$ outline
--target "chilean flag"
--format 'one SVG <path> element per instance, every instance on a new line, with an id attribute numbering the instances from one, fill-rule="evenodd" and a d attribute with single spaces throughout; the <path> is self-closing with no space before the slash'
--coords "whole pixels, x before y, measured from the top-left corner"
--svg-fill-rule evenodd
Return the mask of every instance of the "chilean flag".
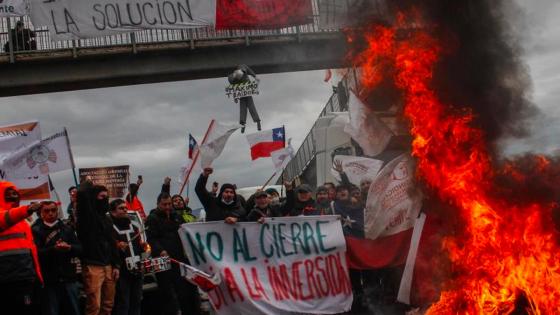
<path id="1" fill-rule="evenodd" d="M 188 158 L 192 160 L 195 154 L 198 149 L 198 145 L 197 142 L 194 137 L 190 134 L 189 135 L 189 145 Z"/>
<path id="2" fill-rule="evenodd" d="M 252 160 L 254 160 L 263 157 L 270 157 L 272 152 L 281 149 L 285 148 L 285 131 L 284 127 L 281 127 L 250 134 L 247 135 L 247 139 L 251 148 L 251 156 Z"/>

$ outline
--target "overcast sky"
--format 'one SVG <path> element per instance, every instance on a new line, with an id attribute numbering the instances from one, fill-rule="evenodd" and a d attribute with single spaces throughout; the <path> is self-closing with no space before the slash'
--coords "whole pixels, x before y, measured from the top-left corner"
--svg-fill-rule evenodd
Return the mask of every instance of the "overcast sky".
<path id="1" fill-rule="evenodd" d="M 147 210 L 153 208 L 163 177 L 170 176 L 174 179 L 172 192 L 177 190 L 177 177 L 180 166 L 184 163 L 187 146 L 186 140 L 189 131 L 200 140 L 211 118 L 223 121 L 237 122 L 239 107 L 224 97 L 225 79 L 176 82 L 4 98 L 0 98 L 2 109 L 0 125 L 36 119 L 41 122 L 43 136 L 50 135 L 65 125 L 68 129 L 77 167 L 87 167 L 129 164 L 134 178 L 140 173 L 145 177 L 140 196 Z M 529 138 L 508 142 L 507 152 L 516 153 L 532 150 L 548 153 L 559 150 L 558 137 L 560 133 L 559 119 L 560 115 L 560 50 L 560 3 L 556 0 L 518 0 L 525 11 L 525 18 L 517 22 L 523 34 L 524 58 L 533 80 L 533 100 L 542 110 L 543 114 L 535 121 L 533 135 Z M 265 129 L 286 125 L 287 137 L 292 137 L 294 148 L 298 147 L 331 94 L 330 85 L 322 82 L 324 71 L 265 75 L 261 76 L 261 95 L 255 98 Z M 239 133 L 233 135 L 223 154 L 214 164 L 216 171 L 212 179 L 222 183 L 226 181 L 236 183 L 239 187 L 261 185 L 273 172 L 270 160 L 263 159 L 252 162 L 249 155 L 249 147 L 244 136 Z M 54 174 L 53 181 L 66 203 L 66 190 L 73 182 L 71 172 Z M 256 127 L 249 121 L 247 133 L 255 131 Z M 199 204 L 191 190 L 191 199 L 194 206 Z M 199 172 L 192 177 L 193 186 Z"/>

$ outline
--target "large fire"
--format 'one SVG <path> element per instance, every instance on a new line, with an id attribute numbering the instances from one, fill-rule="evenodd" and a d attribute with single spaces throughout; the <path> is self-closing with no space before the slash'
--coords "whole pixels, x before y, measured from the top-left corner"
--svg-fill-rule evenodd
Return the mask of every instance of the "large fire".
<path id="1" fill-rule="evenodd" d="M 457 213 L 464 225 L 464 231 L 444 238 L 443 247 L 452 263 L 452 275 L 444 285 L 438 301 L 429 308 L 428 314 L 509 314 L 515 310 L 535 314 L 560 314 L 560 253 L 551 219 L 552 205 L 547 203 L 515 204 L 503 194 L 498 194 L 494 179 L 499 174 L 506 174 L 514 181 L 522 182 L 531 179 L 516 171 L 515 164 L 508 164 L 501 169 L 494 169 L 484 136 L 484 132 L 475 126 L 477 115 L 441 102 L 431 84 L 435 66 L 444 51 L 436 39 L 430 35 L 429 30 L 413 30 L 400 34 L 396 29 L 402 29 L 402 25 L 394 28 L 379 26 L 371 27 L 366 35 L 367 47 L 354 57 L 355 65 L 363 68 L 361 82 L 366 88 L 372 89 L 385 77 L 390 76 L 403 95 L 404 113 L 410 124 L 410 130 L 413 137 L 413 154 L 417 159 L 417 175 L 429 188 L 434 190 L 442 201 L 451 204 Z M 545 173 L 549 163 L 544 157 L 536 157 L 535 162 Z M 404 22 L 402 15 L 398 21 Z"/>

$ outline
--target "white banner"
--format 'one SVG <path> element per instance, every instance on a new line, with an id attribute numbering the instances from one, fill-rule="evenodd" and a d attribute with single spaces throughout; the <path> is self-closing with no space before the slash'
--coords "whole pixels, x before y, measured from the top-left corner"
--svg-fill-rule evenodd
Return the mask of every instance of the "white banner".
<path id="1" fill-rule="evenodd" d="M 225 124 L 215 121 L 211 127 L 206 140 L 199 148 L 201 164 L 202 168 L 210 167 L 212 163 L 216 158 L 220 156 L 229 138 L 237 129 L 241 128 L 241 125 L 237 124 Z"/>
<path id="2" fill-rule="evenodd" d="M 350 122 L 345 126 L 344 131 L 354 139 L 360 146 L 363 150 L 364 154 L 370 156 L 375 156 L 384 151 L 393 135 L 391 131 L 377 116 L 372 110 L 357 97 L 353 91 L 350 91 L 348 104 L 349 108 Z"/>
<path id="3" fill-rule="evenodd" d="M 234 225 L 217 222 L 184 224 L 180 230 L 181 239 L 191 265 L 209 274 L 220 273 L 222 281 L 218 287 L 208 293 L 211 303 L 219 315 L 258 314 L 268 314 L 275 315 L 299 313 L 326 314 L 344 313 L 350 309 L 353 297 L 345 255 L 346 247 L 341 225 L 337 216 L 301 217 L 267 218 L 264 224 L 254 223 L 238 223 Z"/>
<path id="4" fill-rule="evenodd" d="M 2 167 L 1 162 L 5 157 L 34 142 L 41 139 L 40 125 L 38 121 L 31 121 L 22 123 L 3 126 L 0 127 L 0 180 L 8 180 L 7 170 Z M 33 176 L 28 178 L 18 179 L 9 179 L 16 185 L 20 191 L 22 200 L 27 200 L 50 199 L 50 192 L 48 182 L 48 176 L 43 175 L 41 176 Z"/>
<path id="5" fill-rule="evenodd" d="M 415 164 L 413 159 L 410 155 L 405 153 L 396 158 L 387 164 L 379 173 L 375 180 L 370 187 L 366 203 L 365 218 L 365 232 L 366 238 L 373 239 L 380 237 L 392 235 L 413 227 L 422 206 L 422 193 L 416 186 L 414 177 L 415 171 Z"/>
<path id="6" fill-rule="evenodd" d="M 352 184 L 359 186 L 362 180 L 366 179 L 372 182 L 383 165 L 383 161 L 369 158 L 353 156 L 336 155 L 332 161 L 341 161 L 343 170 Z M 341 178 L 337 171 L 331 168 L 331 174 L 336 178 L 338 182 L 341 182 Z"/>
<path id="7" fill-rule="evenodd" d="M 35 176 L 41 176 L 73 168 L 74 165 L 70 149 L 66 130 L 62 131 L 43 140 L 36 141 L 5 157 L 1 163 L 6 171 L 8 179 L 15 178 L 25 178 Z"/>
<path id="8" fill-rule="evenodd" d="M 60 40 L 95 37 L 127 32 L 131 32 L 135 30 L 155 28 L 174 29 L 194 28 L 211 26 L 215 25 L 216 0 L 105 0 L 92 1 L 88 0 L 30 0 L 31 20 L 35 26 L 47 26 L 53 39 Z"/>
<path id="9" fill-rule="evenodd" d="M 29 12 L 27 2 L 24 0 L 0 0 L 0 17 L 14 17 L 27 15 Z"/>

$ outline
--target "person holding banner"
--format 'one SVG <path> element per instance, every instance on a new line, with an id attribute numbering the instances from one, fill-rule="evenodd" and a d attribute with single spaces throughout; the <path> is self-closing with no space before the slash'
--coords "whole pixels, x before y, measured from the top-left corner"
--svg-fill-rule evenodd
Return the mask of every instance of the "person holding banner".
<path id="1" fill-rule="evenodd" d="M 173 211 L 172 198 L 168 193 L 164 192 L 157 197 L 157 208 L 152 210 L 146 222 L 146 231 L 148 242 L 151 246 L 153 256 L 167 256 L 180 262 L 189 263 L 184 253 L 178 231 L 183 223 L 182 219 Z M 171 270 L 157 273 L 156 275 L 162 303 L 162 314 L 168 314 L 172 315 L 181 314 L 199 314 L 200 310 L 200 300 L 197 287 L 186 281 L 181 275 L 179 267 L 174 263 Z"/>
<path id="2" fill-rule="evenodd" d="M 16 186 L 9 182 L 0 181 L 0 302 L 2 308 L 18 314 L 33 314 L 32 306 L 34 289 L 37 284 L 43 283 L 42 274 L 40 268 L 37 250 L 33 240 L 32 229 L 25 219 L 42 208 L 38 202 L 27 206 L 20 206 L 20 195 Z"/>
<path id="3" fill-rule="evenodd" d="M 243 221 L 246 216 L 246 211 L 243 206 L 240 196 L 237 195 L 235 189 L 235 185 L 226 183 L 221 185 L 218 195 L 215 197 L 210 194 L 206 189 L 206 185 L 208 178 L 213 172 L 212 168 L 209 167 L 204 169 L 197 182 L 195 187 L 195 191 L 206 212 L 206 221 L 224 221 L 230 224 L 234 224 L 239 221 Z"/>
<path id="4" fill-rule="evenodd" d="M 287 215 L 293 207 L 295 203 L 295 199 L 293 191 L 293 187 L 291 182 L 285 182 L 286 193 L 287 195 L 287 199 L 285 203 L 281 204 L 278 203 L 273 205 L 271 197 L 267 192 L 260 190 L 255 193 L 252 197 L 254 200 L 254 206 L 247 216 L 247 221 L 263 223 L 265 217 L 282 217 Z"/>
<path id="5" fill-rule="evenodd" d="M 89 176 L 81 184 L 78 191 L 77 228 L 78 237 L 83 245 L 82 266 L 82 272 L 84 279 L 84 290 L 86 294 L 86 315 L 110 315 L 114 304 L 115 286 L 120 274 L 120 259 L 116 244 L 113 239 L 113 228 L 111 220 L 107 215 L 109 208 L 108 190 L 104 186 L 94 185 Z"/>

